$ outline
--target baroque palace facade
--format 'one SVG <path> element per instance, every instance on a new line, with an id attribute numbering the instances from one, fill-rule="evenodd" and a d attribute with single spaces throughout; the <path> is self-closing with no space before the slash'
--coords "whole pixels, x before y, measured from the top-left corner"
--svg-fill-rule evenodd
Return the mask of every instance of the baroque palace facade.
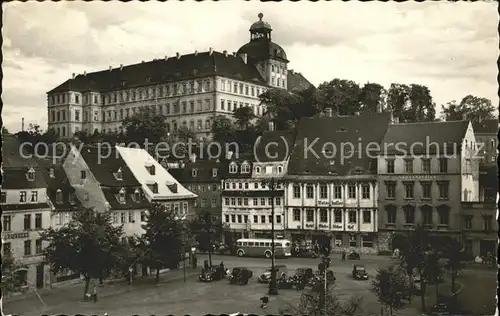
<path id="1" fill-rule="evenodd" d="M 148 107 L 165 115 L 169 132 L 174 132 L 181 127 L 189 128 L 202 138 L 210 136 L 211 124 L 214 117 L 220 115 L 231 115 L 235 109 L 246 106 L 251 107 L 257 116 L 264 115 L 266 105 L 260 104 L 259 95 L 271 88 L 278 88 L 292 90 L 296 87 L 302 88 L 312 85 L 300 74 L 286 68 L 289 62 L 283 48 L 271 40 L 272 27 L 262 20 L 263 15 L 259 13 L 259 20 L 250 26 L 250 41 L 233 54 L 214 51 L 211 47 L 208 52 L 195 52 L 191 54 L 170 56 L 160 59 L 126 66 L 122 65 L 97 72 L 79 74 L 61 84 L 47 93 L 48 113 L 48 127 L 54 129 L 61 138 L 71 137 L 75 132 L 84 131 L 88 133 L 99 132 L 117 132 L 121 130 L 122 121 L 137 112 L 139 108 Z"/>

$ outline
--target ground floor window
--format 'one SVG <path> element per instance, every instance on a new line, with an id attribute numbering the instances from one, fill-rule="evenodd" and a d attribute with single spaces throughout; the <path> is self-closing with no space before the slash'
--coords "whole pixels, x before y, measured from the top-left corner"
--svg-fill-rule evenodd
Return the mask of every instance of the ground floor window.
<path id="1" fill-rule="evenodd" d="M 373 247 L 374 236 L 373 234 L 369 234 L 367 235 L 363 235 L 362 238 L 362 247 L 366 247 L 371 248 Z"/>
<path id="2" fill-rule="evenodd" d="M 342 246 L 342 234 L 335 234 L 335 246 L 340 247 Z"/>
<path id="3" fill-rule="evenodd" d="M 350 234 L 349 237 L 349 246 L 352 247 L 357 247 L 357 242 L 356 235 L 352 234 Z"/>

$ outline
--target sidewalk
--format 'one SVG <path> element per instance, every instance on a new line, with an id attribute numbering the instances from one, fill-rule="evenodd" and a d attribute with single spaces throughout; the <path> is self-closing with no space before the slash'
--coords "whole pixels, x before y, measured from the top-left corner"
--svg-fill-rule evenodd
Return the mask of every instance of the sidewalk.
<path id="1" fill-rule="evenodd" d="M 76 282 L 65 284 L 61 286 L 54 286 L 51 290 L 50 288 L 37 290 L 46 306 L 57 304 L 70 301 L 83 301 L 84 289 L 85 284 L 83 280 L 77 280 Z M 116 279 L 104 280 L 104 285 L 98 288 L 98 299 L 106 297 L 118 295 L 122 293 L 140 289 L 146 286 L 155 286 L 155 275 L 150 275 L 145 277 L 141 277 L 133 280 L 131 287 L 124 278 Z M 28 300 L 34 300 L 40 302 L 35 291 L 27 292 L 29 293 L 17 295 L 4 299 L 4 304 L 8 306 L 15 305 L 18 303 L 23 303 Z M 172 270 L 161 273 L 159 283 L 169 282 L 184 279 L 184 269 L 180 269 Z M 199 274 L 199 269 L 186 268 L 186 279 Z"/>

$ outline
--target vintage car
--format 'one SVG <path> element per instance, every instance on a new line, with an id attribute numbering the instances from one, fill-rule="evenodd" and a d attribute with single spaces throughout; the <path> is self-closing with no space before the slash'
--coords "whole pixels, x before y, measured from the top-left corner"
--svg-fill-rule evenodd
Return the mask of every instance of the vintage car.
<path id="1" fill-rule="evenodd" d="M 353 267 L 352 274 L 353 278 L 359 280 L 366 280 L 368 279 L 368 275 L 364 266 L 355 264 Z"/>
<path id="2" fill-rule="evenodd" d="M 244 267 L 235 267 L 237 268 L 233 268 L 233 270 L 229 277 L 229 280 L 230 284 L 237 284 L 244 285 L 248 284 L 249 279 L 253 277 L 253 272 L 250 270 Z"/>
<path id="3" fill-rule="evenodd" d="M 224 278 L 226 274 L 226 269 L 222 266 L 216 266 L 218 267 L 214 267 L 207 269 L 202 269 L 202 271 L 199 276 L 199 281 L 204 282 L 209 282 L 216 281 L 220 280 Z"/>
<path id="4" fill-rule="evenodd" d="M 295 270 L 295 275 L 299 277 L 303 277 L 306 281 L 307 283 L 314 275 L 314 273 L 312 269 L 310 268 L 299 268 Z"/>
<path id="5" fill-rule="evenodd" d="M 258 282 L 261 283 L 268 283 L 271 279 L 271 274 L 272 268 L 270 267 L 266 269 L 264 273 L 261 274 L 258 278 Z M 288 269 L 286 265 L 275 265 L 276 274 L 277 278 L 283 273 L 288 274 Z"/>

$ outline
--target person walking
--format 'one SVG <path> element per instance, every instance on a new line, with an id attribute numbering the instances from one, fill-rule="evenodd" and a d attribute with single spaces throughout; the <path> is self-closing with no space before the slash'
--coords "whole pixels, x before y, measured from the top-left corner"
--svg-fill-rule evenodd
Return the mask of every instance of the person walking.
<path id="1" fill-rule="evenodd" d="M 92 297 L 95 304 L 97 301 L 97 286 L 94 285 L 93 290 Z"/>
<path id="2" fill-rule="evenodd" d="M 346 260 L 346 252 L 344 248 L 342 251 L 341 258 L 341 260 L 344 261 Z"/>

